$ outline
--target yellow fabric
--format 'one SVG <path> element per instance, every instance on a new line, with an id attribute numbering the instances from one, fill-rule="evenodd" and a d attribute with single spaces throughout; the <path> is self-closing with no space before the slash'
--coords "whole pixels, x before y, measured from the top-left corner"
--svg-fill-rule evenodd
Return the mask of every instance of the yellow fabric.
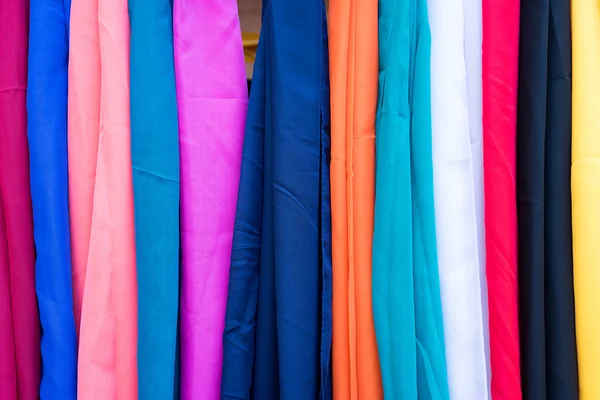
<path id="1" fill-rule="evenodd" d="M 256 52 L 258 44 L 259 34 L 252 32 L 243 32 L 242 34 L 244 53 L 246 63 L 253 63 L 256 56 Z"/>
<path id="2" fill-rule="evenodd" d="M 571 6 L 572 15 L 573 93 L 572 186 L 573 238 L 574 276 L 577 344 L 579 371 L 580 400 L 596 400 L 600 399 L 600 328 L 599 308 L 600 300 L 600 96 L 600 5 L 596 0 L 573 0 Z"/>

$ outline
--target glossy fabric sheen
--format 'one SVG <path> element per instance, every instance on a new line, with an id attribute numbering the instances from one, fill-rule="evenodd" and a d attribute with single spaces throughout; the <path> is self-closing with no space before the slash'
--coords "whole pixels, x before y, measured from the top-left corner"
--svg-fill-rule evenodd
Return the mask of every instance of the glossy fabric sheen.
<path id="1" fill-rule="evenodd" d="M 236 0 L 174 0 L 174 46 L 180 133 L 181 171 L 182 267 L 181 322 L 181 393 L 183 399 L 215 399 L 219 397 L 222 366 L 222 342 L 236 204 L 238 189 L 245 119 L 248 101 L 242 43 Z"/>
<path id="2" fill-rule="evenodd" d="M 384 399 L 449 399 L 436 243 L 433 184 L 431 111 L 430 102 L 430 57 L 431 41 L 426 0 L 379 0 L 379 88 L 376 137 L 376 181 L 375 222 L 373 244 L 373 302 L 376 332 L 383 380 Z"/>
<path id="3" fill-rule="evenodd" d="M 517 198 L 519 233 L 519 284 L 520 326 L 523 397 L 529 399 L 578 399 L 577 362 L 575 331 L 571 229 L 570 168 L 571 164 L 571 45 L 569 0 L 548 0 L 535 3 L 524 0 L 521 4 L 521 15 L 517 149 Z"/>
<path id="4" fill-rule="evenodd" d="M 131 31 L 131 54 L 130 63 L 131 151 L 133 180 L 138 294 L 138 330 L 137 334 L 138 394 L 140 400 L 175 400 L 179 398 L 178 312 L 179 298 L 179 148 L 173 48 L 172 7 L 170 0 L 129 0 L 129 11 Z"/>
<path id="5" fill-rule="evenodd" d="M 75 400 L 77 384 L 77 345 L 73 306 L 68 198 L 67 137 L 67 92 L 70 1 L 54 0 L 33 0 L 30 4 L 29 60 L 27 101 L 31 191 L 35 223 L 34 230 L 37 257 L 36 264 L 36 287 L 42 332 L 41 342 L 42 360 L 42 375 L 40 393 L 41 399 Z"/>
<path id="6" fill-rule="evenodd" d="M 487 329 L 482 310 L 487 303 L 483 301 L 481 281 L 485 273 L 483 256 L 478 245 L 479 215 L 476 208 L 477 194 L 482 188 L 475 179 L 475 167 L 481 167 L 481 157 L 473 154 L 481 149 L 481 136 L 475 137 L 477 141 L 472 144 L 470 114 L 480 112 L 480 104 L 473 104 L 468 97 L 465 33 L 466 18 L 463 12 L 465 5 L 462 0 L 443 1 L 428 0 L 428 10 L 432 41 L 431 57 L 432 117 L 432 137 L 435 207 L 438 259 L 450 397 L 454 399 L 486 400 L 490 398 L 487 372 L 484 333 Z"/>
<path id="7" fill-rule="evenodd" d="M 328 11 L 331 91 L 331 134 L 332 144 L 331 167 L 333 292 L 333 338 L 332 347 L 333 393 L 335 399 L 345 400 L 370 399 L 377 400 L 383 397 L 382 386 L 372 312 L 372 285 L 371 280 L 375 161 L 375 116 L 377 97 L 377 0 L 332 0 Z"/>
<path id="8" fill-rule="evenodd" d="M 331 228 L 329 202 L 329 91 L 325 3 L 319 0 L 266 0 L 263 4 L 263 20 L 253 78 L 246 128 L 232 253 L 223 350 L 224 357 L 221 399 L 331 399 L 329 359 L 331 348 Z"/>
<path id="9" fill-rule="evenodd" d="M 96 17 L 99 25 L 100 73 L 100 97 L 99 134 L 89 251 L 83 296 L 80 333 L 78 375 L 78 399 L 137 399 L 137 370 L 136 355 L 137 333 L 137 300 L 133 203 L 131 167 L 129 96 L 129 27 L 127 0 L 98 0 Z M 95 4 L 86 4 L 91 19 Z M 88 74 L 84 79 L 93 79 Z M 79 39 L 72 38 L 73 43 Z"/>
<path id="10" fill-rule="evenodd" d="M 0 390 L 0 400 L 33 400 L 39 398 L 40 373 L 40 333 L 36 295 L 34 266 L 35 258 L 31 200 L 27 136 L 26 105 L 29 2 L 25 0 L 0 0 L 0 107 Z"/>
<path id="11" fill-rule="evenodd" d="M 493 400 L 497 398 L 516 400 L 521 399 L 518 312 L 517 261 L 516 163 L 516 114 L 519 30 L 519 0 L 484 0 L 482 4 L 483 47 L 482 51 L 483 95 L 483 127 L 485 214 L 486 271 L 488 287 L 491 373 L 492 377 L 491 392 Z"/>
<path id="12" fill-rule="evenodd" d="M 598 259 L 600 259 L 600 247 L 597 242 L 600 235 L 600 208 L 597 200 L 600 195 L 600 164 L 598 160 L 600 156 L 600 119 L 598 118 L 600 82 L 600 47 L 600 9 L 597 3 L 589 0 L 573 0 L 571 4 L 573 61 L 572 167 L 571 172 L 573 234 L 573 257 L 576 323 L 576 336 L 578 356 L 580 400 L 590 400 L 600 398 L 600 387 L 597 382 L 600 371 L 600 327 L 597 316 L 600 299 L 600 275 L 598 275 Z"/>

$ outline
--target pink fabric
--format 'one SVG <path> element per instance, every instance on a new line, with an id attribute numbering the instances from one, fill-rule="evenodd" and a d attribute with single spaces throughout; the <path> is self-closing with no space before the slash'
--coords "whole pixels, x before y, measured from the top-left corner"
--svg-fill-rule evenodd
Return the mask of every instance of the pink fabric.
<path id="1" fill-rule="evenodd" d="M 516 179 L 516 118 L 519 34 L 519 0 L 484 0 L 482 4 L 482 21 L 483 47 L 482 51 L 483 91 L 483 128 L 486 266 L 488 290 L 492 399 L 521 400 L 518 306 Z"/>
<path id="2" fill-rule="evenodd" d="M 230 261 L 247 101 L 247 87 L 241 35 L 236 0 L 174 0 L 174 48 L 180 135 L 181 223 L 182 257 L 181 344 L 181 396 L 183 400 L 192 399 L 210 400 L 219 398 L 222 363 L 222 343 Z"/>
<path id="3" fill-rule="evenodd" d="M 137 333 L 137 300 L 130 145 L 129 96 L 129 28 L 127 0 L 86 0 L 73 2 L 71 42 L 73 56 L 69 79 L 79 86 L 71 88 L 69 102 L 70 117 L 69 138 L 77 138 L 69 143 L 69 156 L 70 182 L 74 181 L 70 196 L 72 205 L 80 212 L 81 221 L 71 216 L 76 231 L 72 232 L 73 242 L 78 248 L 76 263 L 77 293 L 81 296 L 81 280 L 86 280 L 82 296 L 78 374 L 78 400 L 137 399 L 137 367 L 136 363 Z"/>
<path id="4" fill-rule="evenodd" d="M 34 247 L 31 197 L 29 186 L 29 162 L 27 138 L 26 111 L 28 26 L 29 9 L 27 0 L 0 0 L 0 400 L 33 400 L 39 398 L 40 371 L 40 331 L 34 279 L 35 252 Z"/>

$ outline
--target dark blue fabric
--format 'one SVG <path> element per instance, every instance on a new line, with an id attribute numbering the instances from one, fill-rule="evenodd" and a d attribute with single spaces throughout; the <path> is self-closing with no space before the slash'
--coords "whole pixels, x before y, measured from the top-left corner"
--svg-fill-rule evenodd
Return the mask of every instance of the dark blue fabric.
<path id="1" fill-rule="evenodd" d="M 263 3 L 263 25 L 256 58 L 247 120 L 234 236 L 224 339 L 223 375 L 221 393 L 221 399 L 303 399 L 330 398 L 331 296 L 331 237 L 329 191 L 329 100 L 327 62 L 327 37 L 324 2 L 320 0 L 270 0 Z"/>
<path id="2" fill-rule="evenodd" d="M 34 233 L 37 256 L 35 269 L 37 294 L 42 331 L 41 341 L 42 363 L 42 373 L 40 396 L 42 400 L 54 399 L 63 400 L 76 399 L 77 344 L 73 309 L 68 198 L 67 133 L 68 50 L 70 5 L 70 0 L 30 0 L 30 23 L 27 106 L 28 112 L 28 138 L 30 154 L 30 175 L 34 222 Z"/>

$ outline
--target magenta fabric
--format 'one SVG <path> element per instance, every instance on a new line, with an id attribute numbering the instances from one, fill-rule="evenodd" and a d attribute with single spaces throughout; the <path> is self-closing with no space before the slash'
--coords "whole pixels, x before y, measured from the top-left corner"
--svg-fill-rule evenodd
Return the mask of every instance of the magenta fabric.
<path id="1" fill-rule="evenodd" d="M 0 400 L 38 400 L 41 368 L 40 331 L 34 277 L 35 252 L 34 248 L 31 198 L 29 186 L 29 161 L 27 140 L 26 99 L 29 4 L 27 0 L 0 0 L 0 285 Z"/>
<path id="2" fill-rule="evenodd" d="M 174 45 L 177 100 L 179 121 L 181 200 L 182 289 L 181 298 L 181 399 L 219 399 L 222 367 L 222 343 L 233 233 L 247 102 L 247 85 L 241 35 L 236 0 L 174 0 Z"/>

